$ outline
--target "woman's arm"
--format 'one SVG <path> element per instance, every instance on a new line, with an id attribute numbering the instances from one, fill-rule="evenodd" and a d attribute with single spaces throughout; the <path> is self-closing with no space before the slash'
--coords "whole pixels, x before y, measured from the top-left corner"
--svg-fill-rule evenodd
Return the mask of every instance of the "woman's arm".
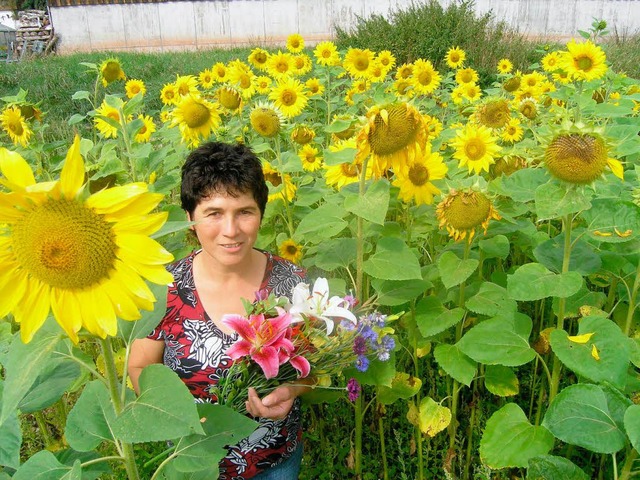
<path id="1" fill-rule="evenodd" d="M 128 363 L 128 373 L 136 393 L 139 394 L 139 385 L 138 380 L 143 368 L 151 364 L 158 363 L 162 363 L 165 344 L 164 341 L 154 340 L 147 338 L 135 339 L 131 346 Z"/>

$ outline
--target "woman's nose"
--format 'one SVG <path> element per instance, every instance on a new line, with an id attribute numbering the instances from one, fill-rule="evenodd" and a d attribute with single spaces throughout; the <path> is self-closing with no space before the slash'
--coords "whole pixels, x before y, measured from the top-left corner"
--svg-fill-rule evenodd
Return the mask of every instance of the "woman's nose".
<path id="1" fill-rule="evenodd" d="M 230 237 L 235 236 L 238 230 L 237 221 L 234 216 L 227 216 L 224 221 L 223 226 L 223 234 Z"/>

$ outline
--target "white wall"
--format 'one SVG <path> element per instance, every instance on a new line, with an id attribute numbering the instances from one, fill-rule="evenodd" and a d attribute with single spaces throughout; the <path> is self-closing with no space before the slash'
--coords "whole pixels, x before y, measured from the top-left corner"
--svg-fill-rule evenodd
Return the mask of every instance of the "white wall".
<path id="1" fill-rule="evenodd" d="M 194 49 L 205 49 L 213 47 L 270 44 L 283 45 L 288 34 L 296 32 L 302 34 L 308 43 L 331 38 L 336 25 L 345 28 L 355 24 L 357 16 L 366 17 L 374 13 L 386 15 L 391 11 L 409 6 L 413 0 L 201 0 L 179 2 L 84 6 L 51 8 L 51 20 L 56 33 L 61 37 L 58 46 L 60 52 L 103 50 L 117 50 L 160 51 Z M 577 35 L 577 29 L 588 30 L 594 18 L 607 20 L 610 29 L 623 33 L 640 32 L 640 0 L 475 0 L 475 8 L 478 13 L 492 11 L 496 20 L 503 20 L 523 33 L 535 37 L 569 38 Z M 456 0 L 439 0 L 444 7 Z"/>

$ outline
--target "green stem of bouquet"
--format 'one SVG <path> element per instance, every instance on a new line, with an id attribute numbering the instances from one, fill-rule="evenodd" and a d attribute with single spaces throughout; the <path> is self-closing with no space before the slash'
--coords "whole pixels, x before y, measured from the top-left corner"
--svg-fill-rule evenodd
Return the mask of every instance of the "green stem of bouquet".
<path id="1" fill-rule="evenodd" d="M 123 404 L 119 392 L 120 383 L 118 379 L 110 336 L 105 339 L 99 339 L 99 340 L 105 363 L 105 375 L 110 396 L 116 415 L 120 415 L 123 409 Z M 121 442 L 120 447 L 127 474 L 129 480 L 139 480 L 139 475 L 136 464 L 132 444 L 124 442 Z"/>
<path id="2" fill-rule="evenodd" d="M 458 381 L 454 379 L 451 394 L 451 422 L 449 428 L 449 445 L 452 450 L 455 446 L 455 440 L 458 424 L 457 415 L 460 386 Z M 458 307 L 464 308 L 465 296 L 465 289 L 466 281 L 464 281 L 460 284 L 459 291 Z M 468 260 L 471 247 L 471 240 L 468 236 L 465 241 L 463 256 L 463 261 Z M 463 317 L 456 329 L 456 344 L 461 338 L 463 333 L 465 318 Z"/>
<path id="3" fill-rule="evenodd" d="M 418 473 L 417 480 L 424 480 L 424 469 L 423 446 L 423 436 L 419 426 L 415 426 L 414 431 L 414 437 L 416 444 L 416 448 L 418 459 Z M 412 355 L 411 353 L 414 369 L 414 376 L 417 378 L 422 379 L 422 377 L 418 355 L 417 337 L 412 338 Z M 412 324 L 415 320 L 415 301 L 411 303 L 411 312 Z M 421 401 L 421 390 L 418 390 L 415 401 L 419 409 Z"/>
<path id="4" fill-rule="evenodd" d="M 389 480 L 388 469 L 388 465 L 386 455 L 385 435 L 384 428 L 384 420 L 383 416 L 379 414 L 378 417 L 378 426 L 380 446 L 380 452 L 382 460 L 383 468 L 383 480 Z M 377 407 L 378 413 L 382 405 L 378 401 Z"/>
<path id="5" fill-rule="evenodd" d="M 276 136 L 275 140 L 276 152 L 276 158 L 280 175 L 282 176 L 282 182 L 283 188 L 281 193 L 281 197 L 283 201 L 285 207 L 285 211 L 287 216 L 287 225 L 289 233 L 290 238 L 293 238 L 294 231 L 293 226 L 293 215 L 291 210 L 291 206 L 286 194 L 286 185 L 284 181 L 284 176 L 282 160 L 281 155 L 281 151 L 280 138 Z"/>
<path id="6" fill-rule="evenodd" d="M 562 268 L 561 274 L 567 273 L 569 269 L 572 245 L 571 237 L 572 223 L 571 213 L 563 217 L 562 221 L 563 227 L 563 231 L 565 235 L 564 242 L 564 250 Z M 558 392 L 562 367 L 562 363 L 556 355 L 554 355 L 549 395 L 549 404 L 553 400 Z M 564 330 L 564 318 L 566 302 L 565 298 L 558 298 L 557 330 Z"/>
<path id="7" fill-rule="evenodd" d="M 354 404 L 355 427 L 354 450 L 354 472 L 357 479 L 361 479 L 362 467 L 362 451 L 363 429 L 363 418 L 364 414 L 363 409 L 363 393 L 356 400 Z"/>
<path id="8" fill-rule="evenodd" d="M 633 319 L 637 304 L 637 297 L 638 291 L 640 287 L 640 260 L 637 265 L 635 280 L 631 291 L 629 295 L 629 301 L 628 308 L 625 325 L 625 335 L 628 336 L 630 335 L 631 329 L 633 323 Z"/>

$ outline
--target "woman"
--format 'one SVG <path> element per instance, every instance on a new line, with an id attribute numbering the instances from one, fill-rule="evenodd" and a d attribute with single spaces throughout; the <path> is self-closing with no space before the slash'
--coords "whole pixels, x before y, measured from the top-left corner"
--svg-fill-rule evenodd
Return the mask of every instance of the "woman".
<path id="1" fill-rule="evenodd" d="M 231 365 L 231 359 L 223 353 L 237 340 L 237 335 L 221 322 L 222 315 L 232 313 L 245 314 L 242 299 L 254 299 L 259 289 L 290 298 L 294 286 L 305 279 L 304 270 L 285 260 L 254 248 L 267 201 L 268 191 L 260 161 L 247 146 L 216 143 L 204 144 L 189 155 L 182 169 L 181 203 L 202 248 L 168 267 L 175 278 L 168 291 L 167 311 L 162 321 L 147 338 L 135 341 L 132 345 L 128 368 L 134 388 L 138 393 L 138 380 L 143 367 L 153 363 L 163 363 L 179 374 L 198 402 L 216 402 L 209 390 Z M 220 464 L 220 479 L 235 479 L 288 480 L 297 478 L 302 455 L 300 406 L 297 397 L 307 389 L 302 386 L 280 386 L 261 400 L 253 389 L 248 391 L 247 411 L 259 420 L 259 426 L 254 433 L 239 443 L 228 448 L 228 454 Z"/>

